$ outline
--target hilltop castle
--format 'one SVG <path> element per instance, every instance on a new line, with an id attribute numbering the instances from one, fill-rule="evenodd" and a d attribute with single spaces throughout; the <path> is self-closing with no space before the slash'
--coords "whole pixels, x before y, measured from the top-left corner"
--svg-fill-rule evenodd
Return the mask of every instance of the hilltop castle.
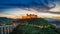
<path id="1" fill-rule="evenodd" d="M 26 16 L 22 16 L 22 19 L 28 19 L 33 18 L 37 18 L 37 15 L 33 14 L 26 14 Z"/>

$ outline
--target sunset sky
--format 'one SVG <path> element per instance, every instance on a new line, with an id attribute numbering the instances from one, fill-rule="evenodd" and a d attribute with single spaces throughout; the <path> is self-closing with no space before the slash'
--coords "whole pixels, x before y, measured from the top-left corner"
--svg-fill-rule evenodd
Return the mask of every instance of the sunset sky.
<path id="1" fill-rule="evenodd" d="M 15 18 L 19 18 L 23 15 L 28 14 L 35 14 L 39 16 L 43 16 L 41 15 L 46 16 L 60 16 L 60 14 L 54 13 L 56 14 L 50 13 L 51 12 L 60 12 L 60 0 L 8 0 L 10 1 L 6 0 L 0 0 L 0 17 L 6 17 Z M 50 11 L 50 12 L 46 12 L 49 11 Z"/>

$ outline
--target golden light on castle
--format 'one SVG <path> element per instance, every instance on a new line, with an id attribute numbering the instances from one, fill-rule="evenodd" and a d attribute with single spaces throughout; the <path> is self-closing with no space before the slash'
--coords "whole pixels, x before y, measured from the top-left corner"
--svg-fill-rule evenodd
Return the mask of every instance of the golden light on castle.
<path id="1" fill-rule="evenodd" d="M 37 15 L 33 14 L 27 14 L 24 16 L 22 16 L 22 19 L 28 19 L 33 18 L 37 18 Z"/>

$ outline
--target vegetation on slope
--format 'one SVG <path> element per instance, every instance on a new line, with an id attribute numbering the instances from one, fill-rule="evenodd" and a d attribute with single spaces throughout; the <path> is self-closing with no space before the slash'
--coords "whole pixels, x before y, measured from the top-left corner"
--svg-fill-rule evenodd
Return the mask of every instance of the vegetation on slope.
<path id="1" fill-rule="evenodd" d="M 55 30 L 53 26 L 49 24 L 48 23 L 47 21 L 41 18 L 37 18 L 35 19 L 26 19 L 22 21 L 25 23 L 21 23 L 9 34 L 58 34 Z"/>

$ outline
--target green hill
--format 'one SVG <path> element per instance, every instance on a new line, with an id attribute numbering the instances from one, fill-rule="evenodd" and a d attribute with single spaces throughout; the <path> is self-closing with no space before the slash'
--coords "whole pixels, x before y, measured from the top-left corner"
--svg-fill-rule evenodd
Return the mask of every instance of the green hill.
<path id="1" fill-rule="evenodd" d="M 52 25 L 48 23 L 49 22 L 41 18 L 37 18 L 35 19 L 26 19 L 22 21 L 25 23 L 21 23 L 9 34 L 58 34 L 55 29 L 53 25 L 52 27 Z"/>

